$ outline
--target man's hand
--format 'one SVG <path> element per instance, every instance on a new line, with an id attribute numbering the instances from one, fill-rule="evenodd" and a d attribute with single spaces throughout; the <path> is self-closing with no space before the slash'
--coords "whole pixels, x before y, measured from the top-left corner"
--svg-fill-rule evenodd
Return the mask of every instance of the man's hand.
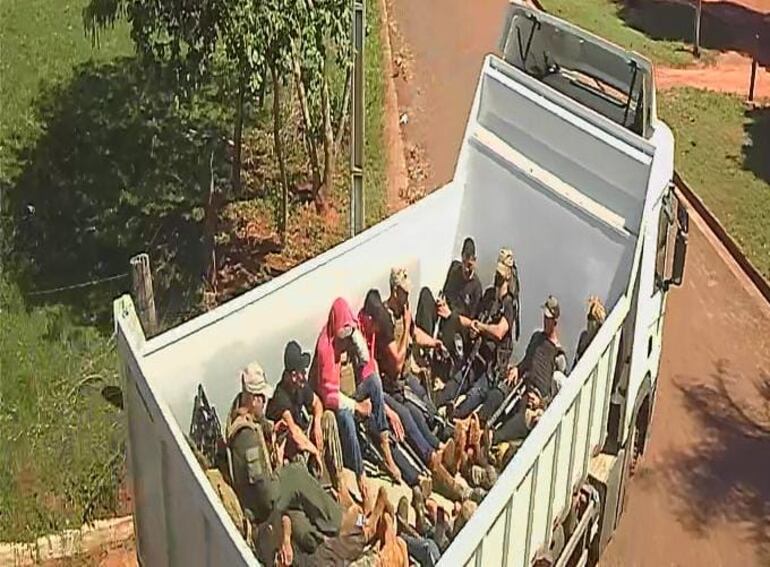
<path id="1" fill-rule="evenodd" d="M 274 457 L 275 461 L 274 463 L 275 469 L 279 467 L 283 464 L 286 445 L 287 443 L 288 437 L 284 437 L 281 442 L 276 442 L 274 445 Z"/>
<path id="2" fill-rule="evenodd" d="M 324 468 L 322 454 L 318 451 L 311 453 L 311 458 L 315 460 L 318 471 L 319 478 L 322 478 L 324 475 Z"/>
<path id="3" fill-rule="evenodd" d="M 287 516 L 283 516 L 282 522 L 281 546 L 277 555 L 277 564 L 282 567 L 289 567 L 293 562 L 293 551 L 291 543 L 291 519 Z"/>
<path id="4" fill-rule="evenodd" d="M 511 386 L 515 385 L 518 381 L 519 376 L 518 375 L 518 366 L 511 366 L 508 371 L 506 378 L 506 382 Z"/>
<path id="5" fill-rule="evenodd" d="M 372 405 L 370 399 L 366 399 L 360 402 L 356 402 L 356 412 L 364 417 L 369 417 L 372 412 Z"/>
<path id="6" fill-rule="evenodd" d="M 477 320 L 472 320 L 470 324 L 469 331 L 469 333 L 472 339 L 474 339 L 478 337 L 481 331 L 480 332 L 480 327 L 481 323 Z"/>
<path id="7" fill-rule="evenodd" d="M 405 435 L 404 428 L 399 416 L 396 412 L 386 405 L 385 407 L 386 415 L 396 440 L 400 442 L 404 441 Z"/>
<path id="8" fill-rule="evenodd" d="M 320 420 L 314 420 L 312 432 L 312 440 L 318 450 L 322 451 L 324 446 L 323 439 L 323 434 L 321 426 Z"/>

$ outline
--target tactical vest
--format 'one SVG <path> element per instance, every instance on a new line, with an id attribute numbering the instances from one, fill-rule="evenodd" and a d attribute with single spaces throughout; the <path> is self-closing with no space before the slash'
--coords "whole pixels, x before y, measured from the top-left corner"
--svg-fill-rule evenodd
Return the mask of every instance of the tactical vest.
<path id="1" fill-rule="evenodd" d="M 256 434 L 257 444 L 250 447 L 241 455 L 238 451 L 232 450 L 234 484 L 236 488 L 256 483 L 257 477 L 271 477 L 273 472 L 266 443 L 261 425 L 257 423 L 248 415 L 239 415 L 234 419 L 228 421 L 227 432 L 227 440 L 230 447 L 238 433 L 245 429 L 252 429 Z"/>
<path id="2" fill-rule="evenodd" d="M 487 370 L 491 372 L 494 378 L 499 378 L 505 375 L 513 350 L 513 338 L 515 333 L 513 328 L 510 328 L 501 341 L 496 341 L 490 338 L 484 338 L 484 350 L 483 355 L 488 355 L 494 351 L 494 355 L 490 360 L 486 360 L 487 366 Z M 503 303 L 504 298 L 498 300 L 496 296 L 491 306 L 486 310 L 480 314 L 479 319 L 485 323 L 496 324 L 500 321 L 504 314 Z M 517 325 L 518 302 L 516 296 L 509 292 L 513 300 L 514 314 L 514 324 Z"/>

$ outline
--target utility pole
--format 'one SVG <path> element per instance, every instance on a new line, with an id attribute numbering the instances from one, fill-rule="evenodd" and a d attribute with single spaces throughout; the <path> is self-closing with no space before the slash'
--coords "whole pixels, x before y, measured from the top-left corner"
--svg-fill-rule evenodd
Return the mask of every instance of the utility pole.
<path id="1" fill-rule="evenodd" d="M 142 324 L 144 331 L 147 336 L 153 336 L 157 331 L 157 316 L 155 306 L 151 272 L 148 255 L 144 252 L 135 256 L 130 259 L 133 298 L 137 305 L 139 318 Z"/>
<path id="2" fill-rule="evenodd" d="M 695 15 L 694 42 L 693 53 L 696 58 L 700 58 L 700 36 L 701 26 L 702 4 L 702 0 L 696 0 Z"/>
<path id="3" fill-rule="evenodd" d="M 353 69 L 351 77 L 351 163 L 350 225 L 351 237 L 362 231 L 364 227 L 364 182 L 363 178 L 364 158 L 364 89 L 365 85 L 364 76 L 365 15 L 365 5 L 362 0 L 352 0 L 353 4 L 352 15 L 352 38 L 353 42 L 352 57 Z"/>

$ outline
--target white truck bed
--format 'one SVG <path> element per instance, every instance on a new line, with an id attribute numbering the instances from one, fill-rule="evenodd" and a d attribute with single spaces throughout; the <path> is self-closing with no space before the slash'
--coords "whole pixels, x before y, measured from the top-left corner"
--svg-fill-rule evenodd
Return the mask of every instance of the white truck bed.
<path id="1" fill-rule="evenodd" d="M 238 369 L 258 359 L 273 384 L 280 378 L 283 347 L 292 338 L 311 351 L 334 297 L 343 296 L 357 309 L 371 286 L 386 292 L 388 271 L 394 264 L 407 266 L 414 284 L 413 303 L 421 285 L 437 291 L 465 236 L 475 237 L 482 283 L 489 286 L 500 246 L 512 247 L 521 277 L 522 333 L 516 354 L 521 354 L 532 331 L 540 327 L 540 306 L 547 294 L 557 295 L 562 306 L 561 339 L 571 362 L 578 336 L 584 325 L 587 296 L 601 296 L 610 311 L 606 322 L 566 384 L 467 525 L 443 557 L 441 565 L 528 565 L 535 552 L 548 542 L 551 525 L 569 503 L 573 488 L 585 479 L 589 460 L 602 444 L 617 346 L 617 333 L 629 309 L 632 269 L 640 252 L 643 211 L 650 178 L 654 145 L 570 101 L 491 55 L 485 61 L 454 180 L 417 203 L 346 242 L 218 308 L 146 341 L 128 295 L 115 300 L 115 316 L 120 351 L 124 364 L 129 425 L 129 470 L 134 489 L 138 556 L 142 565 L 257 565 L 184 441 L 197 384 L 201 383 L 222 417 L 239 388 Z"/>

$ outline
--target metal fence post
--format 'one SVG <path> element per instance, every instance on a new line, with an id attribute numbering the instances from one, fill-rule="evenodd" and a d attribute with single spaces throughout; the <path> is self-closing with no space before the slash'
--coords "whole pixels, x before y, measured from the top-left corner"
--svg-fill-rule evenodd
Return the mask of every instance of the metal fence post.
<path id="1" fill-rule="evenodd" d="M 364 90 L 365 86 L 364 67 L 365 19 L 365 4 L 360 0 L 353 0 L 352 18 L 353 58 L 353 66 L 351 91 L 351 183 L 350 206 L 350 231 L 352 236 L 362 231 L 364 227 L 364 182 L 363 178 L 364 158 Z"/>

